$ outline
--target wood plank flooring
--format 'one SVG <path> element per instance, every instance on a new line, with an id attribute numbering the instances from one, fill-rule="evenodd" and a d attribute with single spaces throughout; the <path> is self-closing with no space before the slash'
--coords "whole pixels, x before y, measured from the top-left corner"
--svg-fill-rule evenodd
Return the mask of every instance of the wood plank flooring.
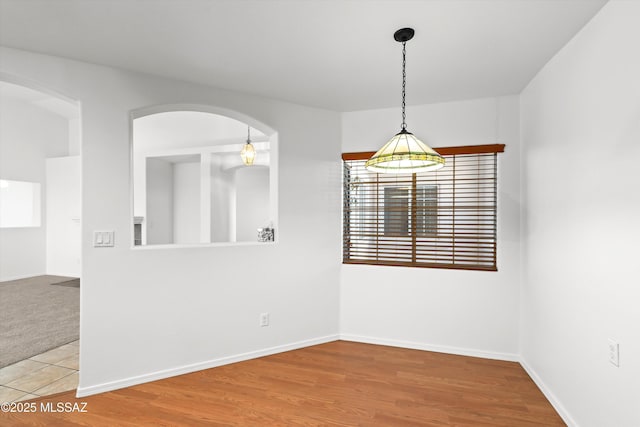
<path id="1" fill-rule="evenodd" d="M 180 376 L 93 396 L 76 399 L 73 392 L 35 400 L 39 412 L 27 414 L 0 413 L 0 425 L 7 426 L 299 426 L 505 426 L 564 426 L 561 419 L 520 365 L 516 363 L 341 341 L 324 344 Z M 40 406 L 47 402 L 86 402 L 86 413 L 40 413 Z"/>

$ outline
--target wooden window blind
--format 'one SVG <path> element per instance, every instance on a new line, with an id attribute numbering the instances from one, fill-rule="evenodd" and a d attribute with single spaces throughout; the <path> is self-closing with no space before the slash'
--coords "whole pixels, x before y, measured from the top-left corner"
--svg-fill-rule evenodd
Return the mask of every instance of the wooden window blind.
<path id="1" fill-rule="evenodd" d="M 440 148 L 436 149 L 446 160 L 445 166 L 437 171 L 420 174 L 378 174 L 367 171 L 363 164 L 374 152 L 343 153 L 343 263 L 446 268 L 496 271 L 497 195 L 497 154 L 504 151 L 504 144 Z"/>

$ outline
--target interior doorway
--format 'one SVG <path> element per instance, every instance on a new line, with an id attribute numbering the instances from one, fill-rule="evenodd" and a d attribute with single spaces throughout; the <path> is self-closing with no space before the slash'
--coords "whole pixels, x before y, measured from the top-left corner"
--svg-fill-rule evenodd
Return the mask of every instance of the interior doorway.
<path id="1" fill-rule="evenodd" d="M 79 321 L 79 301 L 81 278 L 81 154 L 80 107 L 77 102 L 22 83 L 17 79 L 0 77 L 0 346 L 3 350 L 0 356 L 0 402 L 18 401 L 75 389 L 78 383 Z"/>

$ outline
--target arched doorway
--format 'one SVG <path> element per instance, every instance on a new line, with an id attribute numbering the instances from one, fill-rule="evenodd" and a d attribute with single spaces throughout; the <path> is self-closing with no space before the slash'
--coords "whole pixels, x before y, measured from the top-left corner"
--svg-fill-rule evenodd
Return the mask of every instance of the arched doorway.
<path id="1" fill-rule="evenodd" d="M 0 311 L 3 315 L 0 336 L 1 343 L 0 370 L 2 401 L 17 401 L 75 389 L 78 383 L 79 361 L 79 302 L 81 267 L 81 157 L 80 106 L 78 102 L 16 77 L 0 74 L 0 241 Z"/>

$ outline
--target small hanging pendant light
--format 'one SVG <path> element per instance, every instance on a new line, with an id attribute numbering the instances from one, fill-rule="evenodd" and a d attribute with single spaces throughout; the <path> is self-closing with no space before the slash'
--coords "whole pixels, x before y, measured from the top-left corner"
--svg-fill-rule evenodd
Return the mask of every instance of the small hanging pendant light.
<path id="1" fill-rule="evenodd" d="M 256 156 L 256 152 L 254 147 L 251 143 L 250 136 L 250 127 L 248 127 L 248 134 L 246 143 L 242 149 L 240 153 L 242 160 L 245 165 L 249 166 L 253 165 Z"/>
<path id="2" fill-rule="evenodd" d="M 397 134 L 369 159 L 365 164 L 367 170 L 379 173 L 417 173 L 425 171 L 432 171 L 443 167 L 446 160 L 434 150 L 407 131 L 405 121 L 406 117 L 405 110 L 406 66 L 406 42 L 413 38 L 415 31 L 411 28 L 404 28 L 394 32 L 394 39 L 402 44 L 403 48 L 402 53 L 403 57 L 402 68 L 402 120 L 401 131 Z"/>

